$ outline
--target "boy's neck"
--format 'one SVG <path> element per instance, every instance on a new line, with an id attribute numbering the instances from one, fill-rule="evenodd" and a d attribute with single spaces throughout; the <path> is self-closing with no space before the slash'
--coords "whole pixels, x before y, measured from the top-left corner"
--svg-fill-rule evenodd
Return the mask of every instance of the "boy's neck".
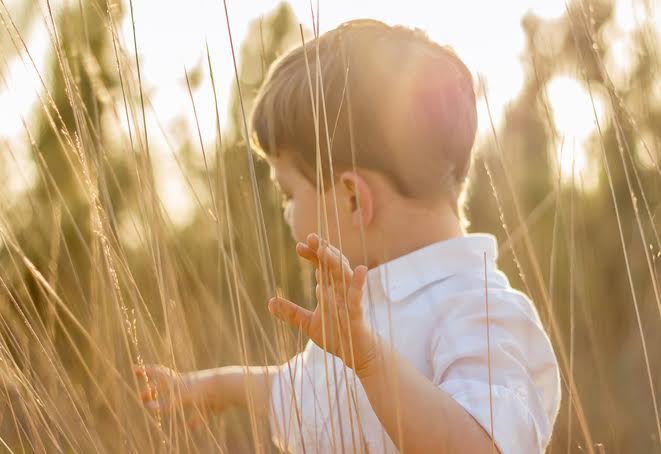
<path id="1" fill-rule="evenodd" d="M 375 226 L 373 233 L 368 241 L 370 252 L 370 260 L 367 267 L 371 268 L 431 244 L 465 235 L 465 232 L 457 215 L 446 203 L 434 209 L 415 207 L 393 207 L 393 212 L 383 216 L 379 226 Z"/>

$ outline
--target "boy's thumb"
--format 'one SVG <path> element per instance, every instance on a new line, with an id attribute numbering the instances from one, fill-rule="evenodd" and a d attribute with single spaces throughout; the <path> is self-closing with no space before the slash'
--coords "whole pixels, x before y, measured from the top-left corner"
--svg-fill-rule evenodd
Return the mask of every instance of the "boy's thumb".
<path id="1" fill-rule="evenodd" d="M 299 328 L 307 335 L 309 331 L 309 326 L 312 315 L 311 311 L 305 309 L 286 299 L 278 297 L 269 299 L 268 308 L 272 315 L 297 328 Z"/>

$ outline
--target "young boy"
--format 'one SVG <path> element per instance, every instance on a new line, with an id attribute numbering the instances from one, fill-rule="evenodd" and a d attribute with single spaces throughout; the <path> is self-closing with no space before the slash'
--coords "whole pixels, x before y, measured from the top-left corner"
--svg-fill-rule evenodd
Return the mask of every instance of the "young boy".
<path id="1" fill-rule="evenodd" d="M 142 396 L 151 408 L 169 411 L 179 397 L 185 404 L 210 406 L 218 411 L 233 405 L 247 406 L 270 417 L 274 442 L 284 450 L 296 452 L 355 452 L 464 453 L 497 452 L 504 454 L 542 453 L 549 440 L 560 401 L 559 370 L 551 344 L 528 297 L 512 288 L 496 264 L 497 246 L 492 234 L 466 234 L 462 228 L 460 198 L 469 168 L 476 129 L 475 98 L 471 73 L 451 50 L 433 43 L 421 31 L 360 19 L 346 23 L 284 56 L 273 66 L 257 100 L 251 122 L 256 144 L 272 168 L 272 177 L 286 198 L 285 216 L 297 243 L 297 253 L 317 268 L 317 307 L 311 312 L 279 296 L 268 301 L 269 312 L 311 338 L 302 352 L 283 365 L 259 367 L 237 366 L 180 374 L 158 365 L 135 370 L 158 389 L 147 389 Z M 312 232 L 326 232 L 328 243 Z"/>

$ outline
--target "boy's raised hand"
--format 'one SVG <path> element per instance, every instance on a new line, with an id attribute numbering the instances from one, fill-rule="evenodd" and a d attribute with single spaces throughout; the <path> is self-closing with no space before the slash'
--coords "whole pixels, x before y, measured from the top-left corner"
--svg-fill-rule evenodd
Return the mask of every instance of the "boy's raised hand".
<path id="1" fill-rule="evenodd" d="M 365 321 L 363 316 L 362 297 L 368 268 L 362 265 L 352 269 L 347 259 L 334 247 L 325 243 L 315 234 L 309 234 L 305 242 L 299 242 L 296 247 L 297 254 L 307 260 L 316 267 L 316 289 L 317 305 L 314 311 L 307 310 L 284 298 L 274 297 L 269 302 L 269 311 L 276 317 L 301 330 L 320 347 L 343 360 L 346 365 L 358 372 L 373 359 L 375 338 Z"/>

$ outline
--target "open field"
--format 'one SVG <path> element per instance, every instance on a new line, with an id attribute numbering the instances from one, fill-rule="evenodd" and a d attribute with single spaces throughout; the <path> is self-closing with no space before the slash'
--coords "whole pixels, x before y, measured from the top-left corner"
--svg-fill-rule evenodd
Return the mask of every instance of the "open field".
<path id="1" fill-rule="evenodd" d="M 336 25 L 323 16 L 343 17 L 339 6 L 270 4 L 252 9 L 237 2 L 164 5 L 154 2 L 95 0 L 0 0 L 0 452 L 147 452 L 174 451 L 273 452 L 267 420 L 247 412 L 231 411 L 209 419 L 196 430 L 186 427 L 183 409 L 171 418 L 152 417 L 137 396 L 141 385 L 132 374 L 132 364 L 160 363 L 181 371 L 231 364 L 272 364 L 286 361 L 306 340 L 269 316 L 265 302 L 276 292 L 313 306 L 313 276 L 296 255 L 266 163 L 251 152 L 246 136 L 245 120 L 269 64 L 290 47 L 315 38 L 314 21 L 323 30 Z M 491 232 L 500 240 L 499 263 L 515 287 L 531 295 L 556 350 L 562 370 L 563 403 L 548 453 L 661 453 L 661 4 L 654 0 L 573 0 L 549 16 L 523 7 L 500 17 L 494 5 L 466 26 L 457 50 L 465 50 L 476 69 L 480 127 L 465 208 L 470 230 Z M 452 41 L 454 29 L 444 33 L 424 25 L 431 37 Z M 426 11 L 420 1 L 419 17 L 454 13 L 452 8 Z M 399 9 L 383 6 L 391 23 L 398 20 Z M 414 24 L 418 16 L 410 12 L 400 20 Z M 500 30 L 519 41 L 497 40 Z M 359 11 L 378 14 L 378 6 Z"/>

